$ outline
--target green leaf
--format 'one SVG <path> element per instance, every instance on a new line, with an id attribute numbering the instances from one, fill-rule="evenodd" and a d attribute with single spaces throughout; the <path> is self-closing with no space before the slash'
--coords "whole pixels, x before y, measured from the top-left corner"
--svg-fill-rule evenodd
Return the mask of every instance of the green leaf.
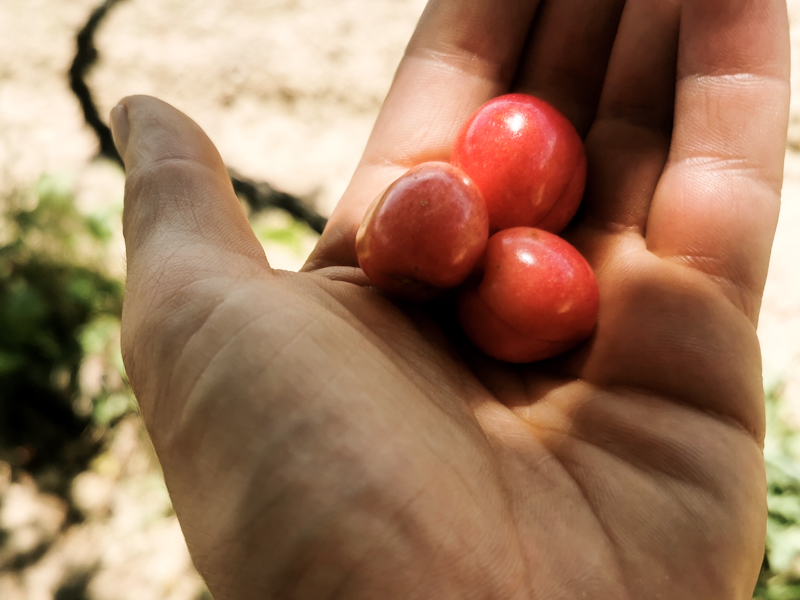
<path id="1" fill-rule="evenodd" d="M 97 425 L 103 427 L 107 426 L 125 415 L 136 410 L 136 403 L 131 393 L 124 392 L 110 394 L 102 398 L 95 399 L 93 406 L 92 417 L 93 422 Z"/>

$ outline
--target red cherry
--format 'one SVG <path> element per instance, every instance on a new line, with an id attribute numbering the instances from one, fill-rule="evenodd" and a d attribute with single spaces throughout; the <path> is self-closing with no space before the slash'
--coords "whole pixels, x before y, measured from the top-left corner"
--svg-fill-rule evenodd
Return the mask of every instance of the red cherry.
<path id="1" fill-rule="evenodd" d="M 501 231 L 490 238 L 486 248 L 483 278 L 478 286 L 463 292 L 459 300 L 458 317 L 464 332 L 479 349 L 494 358 L 515 363 L 531 362 L 554 356 L 574 346 L 591 334 L 597 318 L 599 295 L 596 279 L 590 266 L 575 248 L 558 236 L 538 229 L 520 227 Z"/>
<path id="2" fill-rule="evenodd" d="M 523 94 L 510 94 L 487 101 L 462 127 L 452 148 L 451 163 L 465 172 L 480 189 L 488 208 L 491 232 L 519 226 L 534 227 L 557 233 L 567 225 L 578 209 L 584 190 L 586 174 L 586 157 L 581 139 L 568 119 L 545 101 Z"/>
<path id="3" fill-rule="evenodd" d="M 486 206 L 477 187 L 463 172 L 444 162 L 429 162 L 414 167 L 388 187 L 369 209 L 357 234 L 356 251 L 360 266 L 374 284 L 389 294 L 415 301 L 429 300 L 443 289 L 457 286 L 466 279 L 481 256 L 487 243 L 489 228 Z"/>

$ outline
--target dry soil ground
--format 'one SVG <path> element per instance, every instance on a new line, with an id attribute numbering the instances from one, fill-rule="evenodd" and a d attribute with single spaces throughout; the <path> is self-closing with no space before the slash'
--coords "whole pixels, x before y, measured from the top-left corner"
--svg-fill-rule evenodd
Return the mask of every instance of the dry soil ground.
<path id="1" fill-rule="evenodd" d="M 97 38 L 102 57 L 90 80 L 104 116 L 120 97 L 133 93 L 158 95 L 188 113 L 206 129 L 231 167 L 299 195 L 316 194 L 321 211 L 328 213 L 348 182 L 424 0 L 125 0 L 110 13 Z M 92 600 L 163 599 L 198 599 L 204 588 L 193 570 L 161 482 L 136 419 L 124 421 L 104 458 L 74 483 L 74 500 L 90 516 L 82 525 L 70 527 L 41 559 L 21 572 L 0 571 L 0 597 L 4 600 L 46 600 L 70 576 L 74 593 L 84 590 Z M 44 173 L 57 173 L 71 180 L 83 209 L 120 205 L 123 175 L 114 165 L 93 159 L 97 145 L 64 78 L 73 54 L 74 36 L 98 0 L 11 0 L 0 3 L 0 198 L 13 188 L 27 187 Z M 800 250 L 800 155 L 788 152 L 782 212 L 759 327 L 767 382 L 785 381 L 787 398 L 800 408 L 800 279 L 796 265 Z M 0 526 L 12 534 L 0 547 L 0 559 L 54 535 L 65 517 L 62 502 L 38 492 L 30 481 L 10 482 L 7 467 L 0 463 Z M 268 248 L 274 266 L 297 268 L 311 241 L 294 253 L 281 245 Z M 800 0 L 791 0 L 794 65 L 800 65 Z M 800 145 L 800 104 L 793 102 L 791 146 Z M 121 273 L 125 259 L 120 245 L 113 267 Z"/>

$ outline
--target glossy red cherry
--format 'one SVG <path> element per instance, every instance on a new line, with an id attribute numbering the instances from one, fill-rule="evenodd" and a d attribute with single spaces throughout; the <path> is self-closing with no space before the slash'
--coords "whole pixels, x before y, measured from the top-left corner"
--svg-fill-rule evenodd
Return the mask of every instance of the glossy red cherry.
<path id="1" fill-rule="evenodd" d="M 596 279 L 590 266 L 577 250 L 562 238 L 542 230 L 530 228 L 513 228 L 499 232 L 490 238 L 486 248 L 483 278 L 478 286 L 463 292 L 459 300 L 458 315 L 462 328 L 471 341 L 483 352 L 497 359 L 514 363 L 525 363 L 552 357 L 569 349 L 590 335 L 597 319 L 599 295 Z"/>
<path id="2" fill-rule="evenodd" d="M 525 94 L 510 94 L 487 101 L 462 127 L 452 147 L 451 163 L 465 172 L 478 186 L 487 204 L 492 232 L 518 226 L 535 227 L 557 233 L 567 225 L 577 210 L 583 194 L 586 175 L 586 157 L 581 139 L 567 118 L 545 101 Z"/>
<path id="3" fill-rule="evenodd" d="M 486 206 L 477 187 L 464 173 L 447 163 L 429 162 L 414 167 L 388 187 L 369 209 L 357 234 L 356 249 L 359 265 L 374 284 L 391 295 L 415 301 L 426 301 L 443 289 L 457 286 L 465 280 L 484 251 L 488 238 L 489 227 Z"/>

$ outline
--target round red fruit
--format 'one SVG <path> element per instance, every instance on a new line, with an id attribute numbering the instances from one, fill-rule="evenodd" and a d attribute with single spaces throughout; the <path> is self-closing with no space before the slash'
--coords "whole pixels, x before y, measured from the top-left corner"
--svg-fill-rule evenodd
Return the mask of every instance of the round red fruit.
<path id="1" fill-rule="evenodd" d="M 501 231 L 490 238 L 486 248 L 483 278 L 478 286 L 464 291 L 459 299 L 458 315 L 463 331 L 481 351 L 497 359 L 514 363 L 525 363 L 552 357 L 571 348 L 591 334 L 596 322 L 599 303 L 599 294 L 596 279 L 590 266 L 577 250 L 562 238 L 542 230 L 519 227 Z"/>
<path id="2" fill-rule="evenodd" d="M 392 295 L 415 301 L 429 300 L 443 289 L 456 287 L 466 279 L 485 249 L 489 228 L 486 206 L 477 187 L 463 172 L 447 163 L 429 162 L 414 167 L 388 187 L 369 209 L 357 234 L 356 251 L 360 266 L 373 284 Z"/>
<path id="3" fill-rule="evenodd" d="M 569 120 L 547 102 L 526 94 L 510 94 L 495 98 L 482 106 L 462 127 L 452 148 L 451 163 L 465 172 L 479 188 L 487 204 L 492 232 L 519 226 L 534 227 L 557 233 L 567 225 L 578 209 L 584 190 L 586 175 L 586 157 L 581 139 Z"/>

